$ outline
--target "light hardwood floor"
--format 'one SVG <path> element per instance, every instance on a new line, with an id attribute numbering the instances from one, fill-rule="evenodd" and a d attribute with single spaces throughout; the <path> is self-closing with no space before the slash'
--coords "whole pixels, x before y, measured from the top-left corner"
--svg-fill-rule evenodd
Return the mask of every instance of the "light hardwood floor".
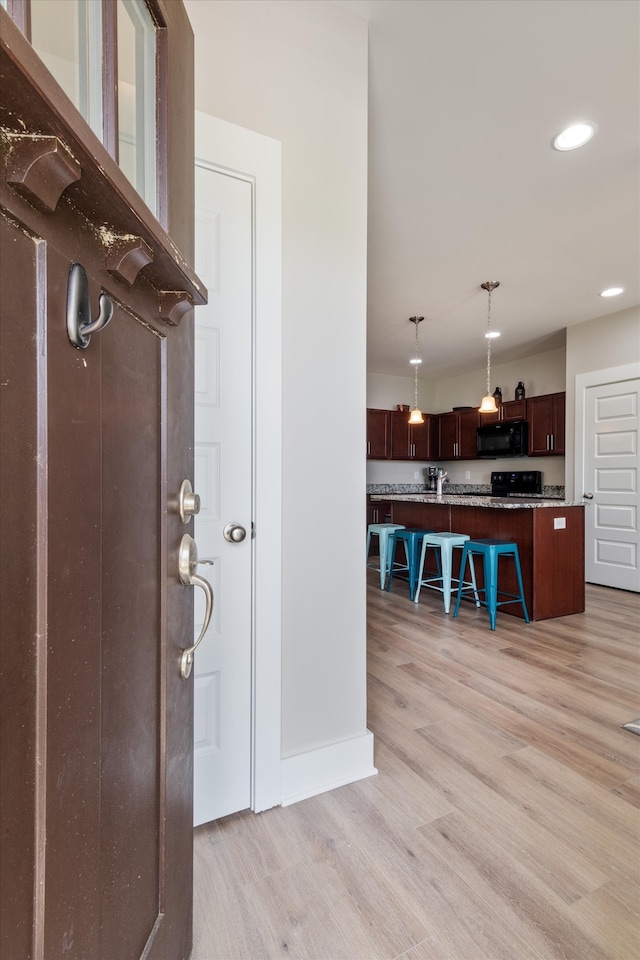
<path id="1" fill-rule="evenodd" d="M 240 813 L 195 830 L 195 907 L 193 960 L 254 960 L 285 957 L 300 960 L 634 960 L 640 958 L 639 840 L 640 830 L 640 738 L 619 726 L 640 716 L 639 596 L 588 585 L 586 613 L 528 625 L 502 612 L 493 634 L 484 611 L 465 604 L 456 620 L 443 614 L 440 596 L 428 591 L 417 606 L 408 600 L 406 584 L 394 581 L 391 594 L 381 592 L 369 571 L 369 727 L 375 735 L 377 776 L 293 805 L 259 814 Z"/>

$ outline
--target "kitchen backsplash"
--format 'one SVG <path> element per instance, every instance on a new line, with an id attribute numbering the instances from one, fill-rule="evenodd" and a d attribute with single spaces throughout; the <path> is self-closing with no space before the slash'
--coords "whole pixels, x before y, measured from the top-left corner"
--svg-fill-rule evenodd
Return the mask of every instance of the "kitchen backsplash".
<path id="1" fill-rule="evenodd" d="M 366 483 L 366 494 L 372 495 L 424 493 L 426 489 L 425 483 Z M 444 494 L 475 494 L 483 496 L 491 495 L 491 484 L 462 484 L 448 481 L 444 486 Z M 565 488 L 560 485 L 544 485 L 542 494 L 538 495 L 540 498 L 557 499 L 563 500 Z M 531 499 L 537 495 L 530 494 L 526 498 Z"/>

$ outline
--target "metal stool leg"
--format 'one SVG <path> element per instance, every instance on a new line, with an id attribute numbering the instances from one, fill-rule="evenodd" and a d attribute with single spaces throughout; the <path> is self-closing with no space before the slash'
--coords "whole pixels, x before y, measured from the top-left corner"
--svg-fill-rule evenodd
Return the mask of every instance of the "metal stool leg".
<path id="1" fill-rule="evenodd" d="M 519 558 L 519 552 L 516 546 L 516 550 L 514 557 L 516 571 L 516 575 L 518 583 L 525 622 L 529 624 L 530 620 L 525 599 L 523 583 Z"/>

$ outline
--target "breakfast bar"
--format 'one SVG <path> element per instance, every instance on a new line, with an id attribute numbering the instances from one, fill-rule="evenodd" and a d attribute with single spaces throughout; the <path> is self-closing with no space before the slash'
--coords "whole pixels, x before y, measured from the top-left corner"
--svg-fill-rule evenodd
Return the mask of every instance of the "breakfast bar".
<path id="1" fill-rule="evenodd" d="M 517 543 L 519 551 L 526 602 L 531 620 L 541 620 L 564 616 L 585 611 L 584 550 L 584 507 L 582 503 L 555 500 L 484 496 L 446 495 L 441 497 L 425 494 L 387 494 L 371 497 L 371 501 L 380 500 L 391 502 L 391 521 L 407 527 L 468 534 L 472 539 L 493 538 Z M 515 576 L 510 565 L 500 572 L 501 588 L 515 593 Z M 504 613 L 522 618 L 521 605 L 515 604 L 504 608 Z M 478 580 L 482 583 L 482 570 L 478 569 Z"/>

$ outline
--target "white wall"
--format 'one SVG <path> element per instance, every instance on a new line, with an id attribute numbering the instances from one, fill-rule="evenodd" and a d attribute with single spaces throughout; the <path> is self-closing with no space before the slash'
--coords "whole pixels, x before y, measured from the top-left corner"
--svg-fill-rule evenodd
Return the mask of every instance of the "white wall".
<path id="1" fill-rule="evenodd" d="M 366 734 L 365 568 L 362 559 L 365 512 L 366 203 L 367 197 L 367 23 L 329 5 L 314 2 L 292 3 L 281 0 L 185 0 L 194 31 L 196 55 L 196 108 L 282 141 L 283 199 L 283 576 L 282 755 L 287 758 Z"/>
<path id="2" fill-rule="evenodd" d="M 395 409 L 398 404 L 407 404 L 413 408 L 415 391 L 414 379 L 409 376 L 405 377 L 392 376 L 383 374 L 367 373 L 367 404 L 368 408 Z M 418 379 L 418 400 L 420 408 L 424 411 L 431 410 L 428 404 L 429 399 L 432 394 L 432 383 L 423 379 Z"/>
<path id="3" fill-rule="evenodd" d="M 491 385 L 492 393 L 496 386 L 501 386 L 504 401 L 513 400 L 516 385 L 521 379 L 524 383 L 527 396 L 536 396 L 564 390 L 566 374 L 565 365 L 565 348 L 558 349 L 507 363 L 491 363 Z M 486 364 L 477 369 L 461 375 L 435 381 L 427 409 L 431 412 L 444 412 L 460 405 L 479 406 L 486 389 Z"/>
<path id="4" fill-rule="evenodd" d="M 632 308 L 592 320 L 567 328 L 567 353 L 566 370 L 567 380 L 566 483 L 568 492 L 573 491 L 574 480 L 575 420 L 575 389 L 576 375 L 629 364 L 640 361 L 640 305 Z"/>

